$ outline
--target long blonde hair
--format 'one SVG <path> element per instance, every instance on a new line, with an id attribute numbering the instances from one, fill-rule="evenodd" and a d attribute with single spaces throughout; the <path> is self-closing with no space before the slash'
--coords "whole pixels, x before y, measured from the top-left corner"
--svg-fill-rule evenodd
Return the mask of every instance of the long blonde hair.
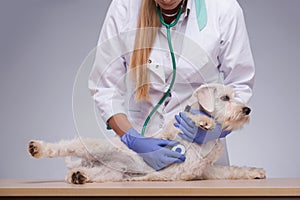
<path id="1" fill-rule="evenodd" d="M 134 50 L 131 56 L 130 61 L 130 68 L 133 73 L 133 78 L 136 82 L 136 94 L 135 98 L 137 101 L 142 100 L 149 100 L 149 92 L 150 88 L 149 83 L 149 76 L 147 68 L 147 65 L 151 51 L 153 45 L 157 34 L 157 29 L 161 24 L 158 16 L 156 10 L 156 4 L 154 0 L 143 0 L 140 10 L 140 14 L 137 27 L 137 31 L 135 37 Z"/>

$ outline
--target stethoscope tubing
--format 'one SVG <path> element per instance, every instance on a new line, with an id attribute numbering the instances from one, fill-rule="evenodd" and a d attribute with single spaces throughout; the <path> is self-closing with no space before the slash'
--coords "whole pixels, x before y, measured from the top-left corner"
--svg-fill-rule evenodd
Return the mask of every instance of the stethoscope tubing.
<path id="1" fill-rule="evenodd" d="M 144 136 L 148 124 L 152 116 L 169 95 L 174 85 L 176 77 L 176 62 L 172 44 L 171 40 L 171 36 L 170 29 L 175 26 L 178 22 L 182 12 L 184 4 L 184 2 L 183 2 L 181 7 L 180 8 L 177 16 L 174 22 L 170 24 L 165 23 L 165 22 L 161 13 L 161 10 L 159 6 L 156 7 L 157 11 L 161 24 L 165 26 L 167 30 L 167 35 L 168 45 L 172 60 L 173 71 L 172 75 L 172 79 L 168 89 L 164 94 L 163 96 L 152 110 L 148 116 L 147 117 L 143 125 L 141 135 Z"/>

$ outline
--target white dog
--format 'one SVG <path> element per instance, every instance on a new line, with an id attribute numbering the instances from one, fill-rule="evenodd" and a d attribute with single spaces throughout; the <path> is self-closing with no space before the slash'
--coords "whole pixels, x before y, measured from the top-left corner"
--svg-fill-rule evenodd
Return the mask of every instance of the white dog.
<path id="1" fill-rule="evenodd" d="M 163 129 L 158 137 L 165 139 L 176 140 L 186 147 L 186 160 L 182 163 L 176 163 L 160 171 L 155 171 L 145 163 L 139 155 L 129 149 L 121 142 L 119 138 L 115 138 L 110 141 L 98 139 L 76 139 L 69 141 L 62 141 L 58 143 L 48 143 L 40 141 L 29 141 L 29 152 L 33 157 L 38 158 L 69 157 L 76 157 L 81 158 L 77 162 L 66 160 L 70 169 L 65 179 L 70 183 L 79 184 L 90 182 L 127 181 L 168 181 L 210 179 L 246 179 L 265 178 L 265 172 L 263 169 L 231 166 L 218 166 L 213 164 L 219 159 L 222 152 L 223 146 L 219 139 L 201 145 L 183 140 L 177 134 L 181 131 L 173 126 L 174 120 Z M 200 109 L 213 117 L 213 119 L 201 114 L 194 115 L 186 111 L 186 113 L 194 122 L 197 126 L 210 130 L 215 127 L 215 122 L 220 123 L 223 130 L 233 130 L 241 128 L 243 124 L 249 121 L 250 108 L 235 100 L 232 88 L 218 84 L 203 85 L 196 90 L 190 99 L 188 107 L 194 110 Z"/>

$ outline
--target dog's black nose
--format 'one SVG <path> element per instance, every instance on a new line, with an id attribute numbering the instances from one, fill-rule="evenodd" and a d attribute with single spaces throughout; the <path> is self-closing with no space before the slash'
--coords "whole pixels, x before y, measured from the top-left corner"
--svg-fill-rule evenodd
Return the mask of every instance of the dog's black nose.
<path id="1" fill-rule="evenodd" d="M 248 107 L 243 107 L 243 109 L 242 110 L 245 115 L 249 115 L 251 111 L 252 110 Z"/>

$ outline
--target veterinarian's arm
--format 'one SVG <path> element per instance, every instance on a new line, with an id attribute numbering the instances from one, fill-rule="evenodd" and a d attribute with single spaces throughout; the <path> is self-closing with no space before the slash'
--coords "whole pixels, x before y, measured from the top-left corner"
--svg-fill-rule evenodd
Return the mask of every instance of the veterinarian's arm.
<path id="1" fill-rule="evenodd" d="M 126 59 L 123 55 L 123 42 L 119 37 L 115 37 L 120 34 L 120 30 L 123 30 L 125 25 L 129 23 L 130 18 L 127 17 L 128 12 L 124 8 L 125 3 L 119 4 L 122 2 L 116 1 L 112 1 L 103 24 L 97 45 L 95 58 L 92 70 L 89 75 L 88 87 L 99 111 L 101 118 L 105 124 L 111 117 L 121 113 L 127 114 L 125 106 L 125 96 L 128 91 L 125 84 L 127 71 L 126 68 Z M 116 126 L 114 130 L 115 130 L 117 134 L 123 134 L 120 130 L 127 131 L 124 129 L 129 129 L 128 125 L 123 127 L 120 123 L 122 122 L 126 123 L 124 116 L 121 116 L 121 120 L 117 120 L 119 124 L 120 131 Z"/>
<path id="2" fill-rule="evenodd" d="M 113 129 L 116 134 L 121 137 L 131 128 L 132 128 L 132 126 L 129 121 L 126 115 L 124 114 L 117 114 L 113 116 L 108 120 L 108 122 L 109 126 Z"/>
<path id="3" fill-rule="evenodd" d="M 220 19 L 220 32 L 221 30 L 220 41 L 221 41 L 219 57 L 220 70 L 224 75 L 224 84 L 231 86 L 234 88 L 236 96 L 235 98 L 244 103 L 248 102 L 252 95 L 252 90 L 254 79 L 255 73 L 255 69 L 247 31 L 242 9 L 240 7 L 236 1 L 229 1 L 227 8 L 223 10 Z"/>

